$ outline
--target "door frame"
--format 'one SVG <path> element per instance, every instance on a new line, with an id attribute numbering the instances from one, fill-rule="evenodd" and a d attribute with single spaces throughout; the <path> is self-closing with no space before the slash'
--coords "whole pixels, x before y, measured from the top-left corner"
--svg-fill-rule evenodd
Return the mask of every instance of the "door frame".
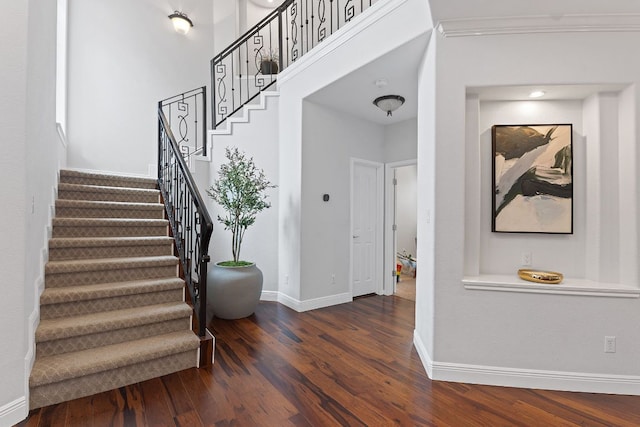
<path id="1" fill-rule="evenodd" d="M 378 295 L 382 295 L 384 290 L 384 283 L 381 279 L 383 270 L 384 247 L 383 249 L 384 237 L 384 178 L 385 168 L 383 163 L 351 157 L 350 160 L 350 190 L 349 194 L 350 200 L 350 222 L 348 240 L 349 238 L 349 292 L 353 300 L 353 258 L 354 212 L 354 177 L 355 167 L 357 164 L 376 167 L 376 206 L 375 249 L 374 280 L 376 287 L 375 291 Z"/>
<path id="2" fill-rule="evenodd" d="M 396 168 L 408 166 L 417 165 L 417 159 L 410 159 L 401 161 L 385 163 L 385 180 L 384 225 L 384 267 L 384 286 L 384 295 L 394 295 L 396 288 L 396 266 L 397 238 L 396 233 L 393 228 L 395 221 L 395 215 L 396 201 L 394 187 L 394 172 Z"/>

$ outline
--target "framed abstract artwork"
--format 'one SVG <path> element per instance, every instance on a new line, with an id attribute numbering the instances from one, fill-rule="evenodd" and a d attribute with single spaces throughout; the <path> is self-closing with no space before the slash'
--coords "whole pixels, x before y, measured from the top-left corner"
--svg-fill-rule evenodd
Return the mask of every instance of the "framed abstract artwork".
<path id="1" fill-rule="evenodd" d="M 573 234 L 572 124 L 537 124 L 535 125 L 493 125 L 492 130 L 492 149 L 493 153 L 492 174 L 492 232 Z"/>

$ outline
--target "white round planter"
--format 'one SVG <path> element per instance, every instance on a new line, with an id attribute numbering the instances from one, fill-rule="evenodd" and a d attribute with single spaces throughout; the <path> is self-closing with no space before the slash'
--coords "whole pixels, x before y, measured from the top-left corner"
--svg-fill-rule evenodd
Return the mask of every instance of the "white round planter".
<path id="1" fill-rule="evenodd" d="M 209 270 L 207 276 L 207 309 L 209 318 L 215 317 L 232 320 L 247 317 L 253 314 L 260 300 L 262 290 L 263 278 L 261 270 L 254 264 L 238 267 L 221 266 L 215 263 Z"/>

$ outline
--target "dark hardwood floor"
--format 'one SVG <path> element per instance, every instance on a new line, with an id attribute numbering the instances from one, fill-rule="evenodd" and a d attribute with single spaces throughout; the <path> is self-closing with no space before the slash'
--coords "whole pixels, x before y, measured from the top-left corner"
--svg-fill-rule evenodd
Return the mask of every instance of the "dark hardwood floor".
<path id="1" fill-rule="evenodd" d="M 216 339 L 215 365 L 206 369 L 192 369 L 108 392 L 36 410 L 19 426 L 353 426 L 429 426 L 640 426 L 640 397 L 561 392 L 495 387 L 430 381 L 412 344 L 414 317 L 414 302 L 402 298 L 373 296 L 358 299 L 351 303 L 299 314 L 277 303 L 262 302 L 254 316 L 238 321 L 213 320 L 211 327 Z"/>

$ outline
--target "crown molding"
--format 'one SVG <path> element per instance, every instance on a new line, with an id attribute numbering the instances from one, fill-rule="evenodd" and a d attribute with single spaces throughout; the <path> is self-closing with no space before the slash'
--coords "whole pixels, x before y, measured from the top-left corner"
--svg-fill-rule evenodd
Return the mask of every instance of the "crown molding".
<path id="1" fill-rule="evenodd" d="M 436 26 L 437 30 L 445 37 L 461 37 L 491 35 L 529 34 L 552 33 L 601 32 L 640 32 L 640 14 L 602 14 L 598 15 L 574 15 L 540 16 L 525 16 L 482 18 L 442 20 Z"/>

